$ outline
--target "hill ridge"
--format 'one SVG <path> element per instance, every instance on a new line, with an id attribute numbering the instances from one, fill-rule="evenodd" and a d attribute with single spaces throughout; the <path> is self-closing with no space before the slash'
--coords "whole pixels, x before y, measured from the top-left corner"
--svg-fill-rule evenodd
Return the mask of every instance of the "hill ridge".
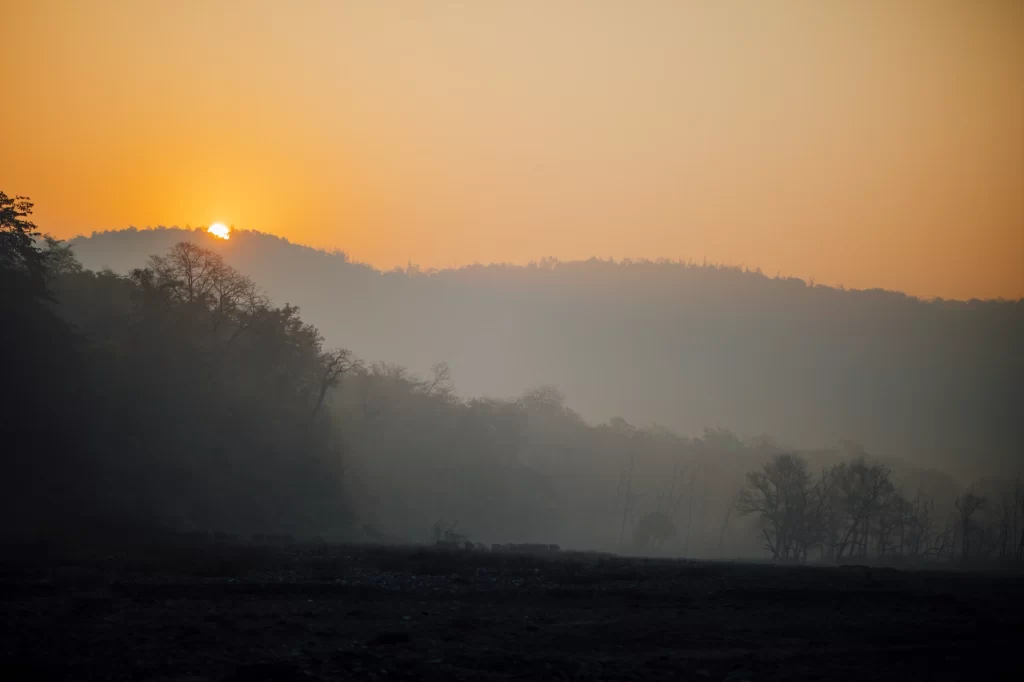
<path id="1" fill-rule="evenodd" d="M 636 423 L 660 423 L 688 435 L 719 424 L 747 434 L 770 433 L 797 447 L 816 447 L 846 439 L 862 442 L 869 451 L 975 478 L 977 473 L 1019 468 L 1024 425 L 1014 406 L 1024 404 L 1024 300 L 927 300 L 894 291 L 841 289 L 790 278 L 773 278 L 748 268 L 634 260 L 543 261 L 532 265 L 482 264 L 428 271 L 413 267 L 387 271 L 350 260 L 343 252 L 328 252 L 261 232 L 237 231 L 228 242 L 192 229 L 106 231 L 71 241 L 85 266 L 126 272 L 189 235 L 221 253 L 230 264 L 253 278 L 276 302 L 300 305 L 304 318 L 319 327 L 331 345 L 346 346 L 368 361 L 397 362 L 424 376 L 435 362 L 448 361 L 461 394 L 509 397 L 543 384 L 556 384 L 584 417 L 597 423 L 617 415 Z"/>

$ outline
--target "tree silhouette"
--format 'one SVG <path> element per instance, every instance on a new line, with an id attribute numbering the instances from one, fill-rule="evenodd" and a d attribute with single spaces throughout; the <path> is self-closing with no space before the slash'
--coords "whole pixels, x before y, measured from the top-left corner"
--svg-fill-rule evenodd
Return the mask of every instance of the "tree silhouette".
<path id="1" fill-rule="evenodd" d="M 987 499 L 977 495 L 972 491 L 968 491 L 956 499 L 955 505 L 960 515 L 961 545 L 961 558 L 966 559 L 971 557 L 972 542 L 977 530 L 971 518 L 986 505 Z"/>

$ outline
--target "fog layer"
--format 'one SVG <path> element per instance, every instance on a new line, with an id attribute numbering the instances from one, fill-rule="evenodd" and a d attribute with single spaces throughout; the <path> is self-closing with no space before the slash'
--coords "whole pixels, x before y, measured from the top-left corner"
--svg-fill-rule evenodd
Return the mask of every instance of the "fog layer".
<path id="1" fill-rule="evenodd" d="M 226 261 L 258 282 L 274 300 L 300 306 L 304 319 L 316 325 L 330 345 L 344 346 L 365 360 L 395 362 L 424 377 L 436 362 L 447 362 L 461 396 L 514 397 L 544 384 L 559 387 L 572 408 L 592 423 L 618 416 L 638 425 L 657 423 L 685 435 L 699 436 L 706 427 L 725 427 L 749 438 L 767 434 L 793 447 L 816 448 L 851 439 L 879 456 L 946 471 L 965 480 L 1015 472 L 1020 462 L 1024 392 L 1024 301 L 925 301 L 894 292 L 842 290 L 735 268 L 668 262 L 547 262 L 526 266 L 489 265 L 424 273 L 414 267 L 388 273 L 263 234 L 238 231 L 226 242 L 197 231 L 162 229 L 98 233 L 73 241 L 74 251 L 88 268 L 110 267 L 123 274 L 187 236 L 222 254 Z"/>

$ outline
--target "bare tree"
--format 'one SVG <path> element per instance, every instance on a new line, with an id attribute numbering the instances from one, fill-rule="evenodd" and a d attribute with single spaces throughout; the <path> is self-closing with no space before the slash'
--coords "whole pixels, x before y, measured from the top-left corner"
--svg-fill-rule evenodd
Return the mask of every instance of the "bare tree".
<path id="1" fill-rule="evenodd" d="M 730 503 L 726 508 L 723 522 L 719 530 L 718 547 L 718 555 L 720 559 L 724 557 L 724 548 L 725 536 L 728 530 L 733 512 L 736 506 L 735 504 Z"/>
<path id="2" fill-rule="evenodd" d="M 622 545 L 624 541 L 625 527 L 628 519 L 632 514 L 634 505 L 636 501 L 636 497 L 632 492 L 632 483 L 635 464 L 635 452 L 631 451 L 626 460 L 620 472 L 618 496 L 622 504 L 622 512 L 620 528 L 619 544 Z"/>
<path id="3" fill-rule="evenodd" d="M 423 393 L 428 396 L 437 395 L 447 398 L 451 396 L 454 391 L 454 387 L 452 383 L 450 366 L 446 363 L 442 362 L 434 364 L 431 368 L 432 374 L 432 380 L 423 383 Z"/>
<path id="4" fill-rule="evenodd" d="M 972 539 L 975 529 L 972 519 L 975 513 L 984 507 L 986 503 L 986 498 L 975 494 L 970 490 L 958 497 L 955 503 L 955 507 L 959 511 L 960 517 L 961 541 L 961 559 L 970 558 Z"/>
<path id="5" fill-rule="evenodd" d="M 932 517 L 934 506 L 931 501 L 925 501 L 919 493 L 913 502 L 909 503 L 906 509 L 902 529 L 903 536 L 901 542 L 903 552 L 910 556 L 924 556 L 935 547 L 931 533 Z"/>
<path id="6" fill-rule="evenodd" d="M 906 539 L 906 526 L 911 507 L 910 503 L 905 499 L 899 490 L 890 486 L 883 493 L 878 504 L 873 531 L 876 537 L 877 554 L 879 558 L 894 555 L 902 555 Z"/>
<path id="7" fill-rule="evenodd" d="M 687 516 L 686 529 L 684 539 L 683 555 L 686 556 L 689 554 L 689 545 L 692 526 L 694 495 L 694 486 L 696 482 L 698 473 L 695 468 L 690 475 L 687 488 Z"/>
<path id="8" fill-rule="evenodd" d="M 815 482 L 810 475 L 806 461 L 794 455 L 784 454 L 775 457 L 758 471 L 747 473 L 747 484 L 737 496 L 736 509 L 742 514 L 758 514 L 763 524 L 762 531 L 766 541 L 765 547 L 772 553 L 773 559 L 805 561 L 809 548 L 821 543 L 825 537 L 827 503 L 832 482 L 827 471 Z"/>
<path id="9" fill-rule="evenodd" d="M 1015 540 L 1014 529 L 1015 514 L 1017 502 L 1010 491 L 1003 491 L 999 497 L 1000 504 L 998 524 L 997 549 L 999 558 L 1004 559 L 1012 555 L 1011 543 Z"/>
<path id="10" fill-rule="evenodd" d="M 322 372 L 319 383 L 319 393 L 311 414 L 311 421 L 315 419 L 322 406 L 328 390 L 336 384 L 341 376 L 357 367 L 359 362 L 348 349 L 335 349 L 321 354 L 320 360 Z"/>
<path id="11" fill-rule="evenodd" d="M 845 518 L 844 522 L 845 530 L 837 545 L 836 558 L 841 559 L 848 549 L 852 555 L 856 550 L 862 558 L 867 556 L 873 516 L 879 512 L 883 500 L 892 493 L 892 486 L 889 479 L 889 469 L 882 465 L 868 465 L 862 458 L 849 463 L 842 463 L 834 468 L 832 474 L 841 497 Z"/>
<path id="12" fill-rule="evenodd" d="M 189 242 L 179 242 L 167 254 L 152 256 L 149 261 L 152 287 L 164 292 L 170 301 L 200 306 L 208 311 L 213 337 L 219 341 L 224 338 L 220 333 L 225 329 L 227 344 L 222 348 L 226 352 L 249 329 L 260 313 L 270 306 L 269 300 L 249 277 L 243 275 L 227 264 L 219 254 Z"/>
<path id="13" fill-rule="evenodd" d="M 209 301 L 213 296 L 218 282 L 234 271 L 225 263 L 220 255 L 190 242 L 179 242 L 165 255 L 155 255 L 150 258 L 149 267 L 155 273 L 157 285 L 170 291 L 173 298 L 181 302 L 189 303 Z"/>

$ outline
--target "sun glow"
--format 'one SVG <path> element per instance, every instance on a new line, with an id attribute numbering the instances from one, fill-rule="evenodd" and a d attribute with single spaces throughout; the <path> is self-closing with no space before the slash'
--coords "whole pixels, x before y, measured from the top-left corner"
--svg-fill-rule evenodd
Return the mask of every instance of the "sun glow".
<path id="1" fill-rule="evenodd" d="M 226 240 L 230 238 L 230 229 L 222 223 L 214 223 L 208 227 L 208 232 L 218 237 Z"/>

